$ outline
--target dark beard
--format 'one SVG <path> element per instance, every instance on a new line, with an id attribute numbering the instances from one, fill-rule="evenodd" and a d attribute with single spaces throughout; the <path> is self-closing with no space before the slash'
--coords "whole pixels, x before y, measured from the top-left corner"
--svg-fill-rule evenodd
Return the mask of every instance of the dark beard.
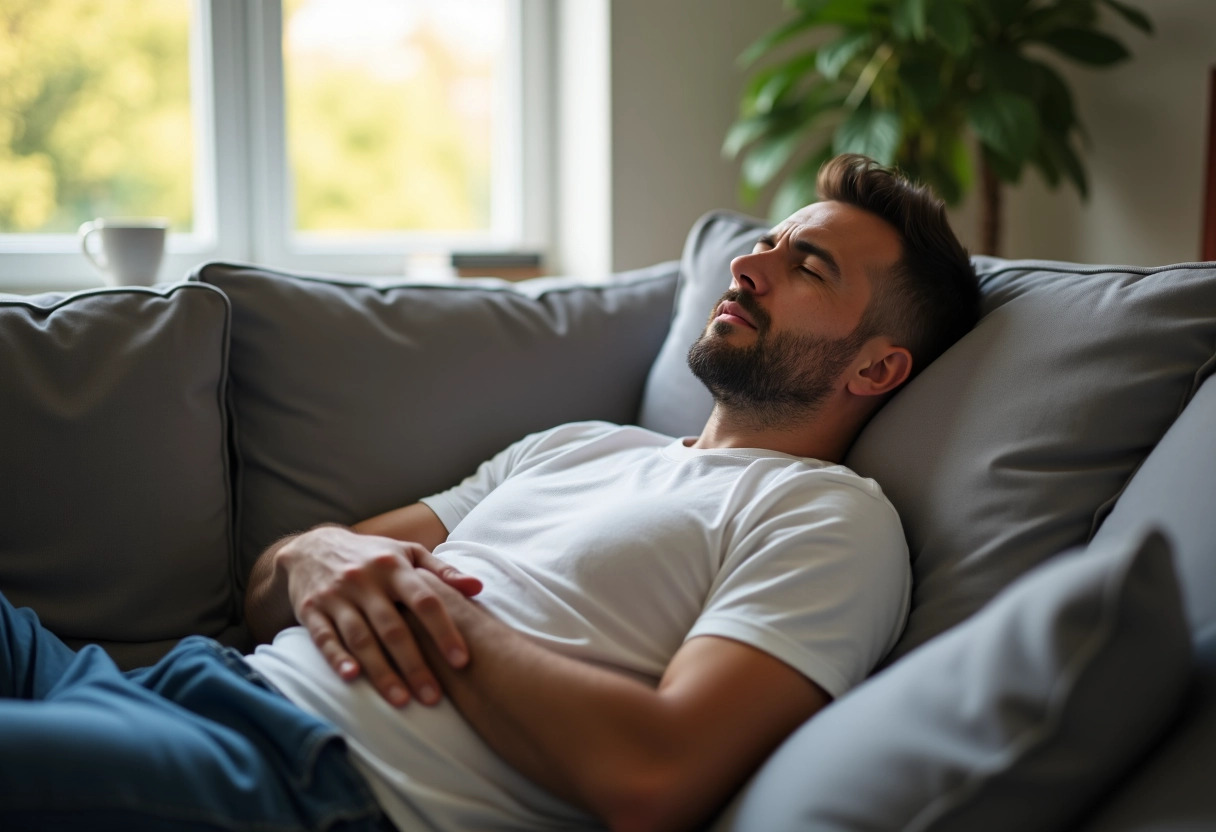
<path id="1" fill-rule="evenodd" d="M 792 423 L 815 413 L 831 394 L 840 375 L 855 357 L 866 339 L 860 327 L 842 338 L 834 339 L 811 335 L 769 334 L 770 318 L 748 293 L 731 290 L 726 292 L 715 306 L 727 300 L 739 303 L 757 326 L 757 336 L 754 344 L 744 347 L 732 346 L 723 338 L 730 332 L 731 324 L 714 323 L 692 346 L 688 354 L 688 366 L 709 390 L 715 402 L 736 416 L 756 426 L 770 428 Z"/>

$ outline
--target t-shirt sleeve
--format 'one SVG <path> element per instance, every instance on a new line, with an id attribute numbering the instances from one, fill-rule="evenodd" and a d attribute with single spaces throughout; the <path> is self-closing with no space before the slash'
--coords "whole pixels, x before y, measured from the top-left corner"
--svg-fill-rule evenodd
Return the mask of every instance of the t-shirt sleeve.
<path id="1" fill-rule="evenodd" d="M 570 423 L 525 436 L 479 465 L 475 472 L 450 489 L 421 499 L 437 516 L 450 533 L 465 516 L 492 491 L 509 477 L 542 462 L 565 449 L 619 428 L 608 422 L 588 421 Z"/>
<path id="2" fill-rule="evenodd" d="M 897 515 L 886 499 L 855 486 L 830 480 L 811 489 L 794 489 L 777 499 L 761 503 L 739 521 L 735 537 L 702 612 L 685 639 L 706 635 L 725 637 L 756 647 L 795 668 L 835 698 L 862 681 L 894 644 L 907 618 L 911 581 L 907 547 Z"/>

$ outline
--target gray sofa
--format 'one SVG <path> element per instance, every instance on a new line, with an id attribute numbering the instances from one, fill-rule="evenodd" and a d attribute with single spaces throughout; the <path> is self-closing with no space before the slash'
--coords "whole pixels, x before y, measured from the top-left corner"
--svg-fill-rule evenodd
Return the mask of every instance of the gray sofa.
<path id="1" fill-rule="evenodd" d="M 1145 269 L 977 258 L 986 312 L 979 326 L 893 399 L 866 428 L 845 462 L 879 481 L 903 517 L 916 579 L 912 616 L 902 640 L 873 677 L 798 730 L 724 807 L 714 830 L 1195 830 L 1216 828 L 1216 797 L 1209 785 L 1216 760 L 1216 380 L 1206 380 L 1216 364 L 1216 263 Z M 100 643 L 125 667 L 151 662 L 187 633 L 203 633 L 248 649 L 239 611 L 249 566 L 274 538 L 324 521 L 353 522 L 444 488 L 519 436 L 565 421 L 606 418 L 680 435 L 698 433 L 711 402 L 684 366 L 684 354 L 728 281 L 730 257 L 749 249 L 765 225 L 748 217 L 716 211 L 692 228 L 682 258 L 586 287 L 565 279 L 394 286 L 209 263 L 180 283 L 0 299 L 0 589 L 72 644 Z"/>

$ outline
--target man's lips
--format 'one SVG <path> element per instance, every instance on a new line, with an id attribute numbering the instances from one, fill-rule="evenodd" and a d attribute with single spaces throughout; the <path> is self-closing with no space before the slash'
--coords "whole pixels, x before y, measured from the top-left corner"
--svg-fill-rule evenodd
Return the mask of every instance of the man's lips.
<path id="1" fill-rule="evenodd" d="M 745 326 L 754 330 L 757 329 L 749 314 L 743 309 L 741 305 L 733 301 L 725 301 L 719 305 L 715 316 L 715 320 L 726 320 L 727 322 Z"/>

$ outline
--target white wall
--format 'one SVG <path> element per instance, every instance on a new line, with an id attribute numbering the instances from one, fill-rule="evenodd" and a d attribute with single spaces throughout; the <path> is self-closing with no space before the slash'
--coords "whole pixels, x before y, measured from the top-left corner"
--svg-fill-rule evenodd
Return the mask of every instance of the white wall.
<path id="1" fill-rule="evenodd" d="M 1085 158 L 1091 181 L 1091 200 L 1083 204 L 1070 188 L 1048 191 L 1035 171 L 1007 192 L 1005 256 L 1150 265 L 1198 258 L 1208 68 L 1216 62 L 1216 3 L 1211 0 L 1133 0 L 1155 21 L 1157 33 L 1149 38 L 1119 21 L 1111 25 L 1133 52 L 1132 60 L 1110 71 L 1063 65 L 1093 145 Z M 745 77 L 734 61 L 748 43 L 790 17 L 780 0 L 611 0 L 611 188 L 612 268 L 627 269 L 678 256 L 687 229 L 701 212 L 720 207 L 748 210 L 737 201 L 737 163 L 723 160 L 718 149 L 734 116 Z M 973 199 L 953 214 L 959 235 L 973 249 L 979 234 Z"/>
<path id="2" fill-rule="evenodd" d="M 727 130 L 736 116 L 745 78 L 735 58 L 758 37 L 790 18 L 781 0 L 611 0 L 611 71 L 612 267 L 619 271 L 679 257 L 687 231 L 699 216 L 712 208 L 744 208 L 738 202 L 738 162 L 723 160 L 720 149 Z"/>

